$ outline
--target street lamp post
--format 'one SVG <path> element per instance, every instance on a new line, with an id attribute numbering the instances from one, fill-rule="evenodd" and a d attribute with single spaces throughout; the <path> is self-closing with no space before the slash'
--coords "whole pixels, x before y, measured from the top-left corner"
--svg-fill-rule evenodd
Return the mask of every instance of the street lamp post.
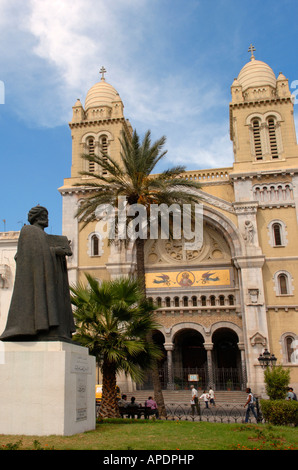
<path id="1" fill-rule="evenodd" d="M 263 369 L 264 369 L 270 366 L 274 366 L 276 364 L 277 358 L 266 349 L 265 349 L 262 355 L 261 353 L 260 356 L 258 358 L 259 363 Z"/>
<path id="2" fill-rule="evenodd" d="M 262 369 L 265 369 L 269 367 L 274 367 L 276 363 L 277 359 L 277 358 L 266 349 L 265 349 L 263 353 L 258 358 L 259 364 L 261 365 Z M 257 397 L 257 410 L 258 422 L 262 422 L 262 415 L 261 411 L 259 407 L 259 401 Z"/>

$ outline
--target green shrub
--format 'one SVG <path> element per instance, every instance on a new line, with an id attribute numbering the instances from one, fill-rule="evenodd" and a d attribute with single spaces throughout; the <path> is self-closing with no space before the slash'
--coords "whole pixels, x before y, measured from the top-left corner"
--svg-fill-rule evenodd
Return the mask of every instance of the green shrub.
<path id="1" fill-rule="evenodd" d="M 290 380 L 290 370 L 283 368 L 281 365 L 274 367 L 271 370 L 268 366 L 264 373 L 264 378 L 266 386 L 266 391 L 268 395 L 271 400 L 281 400 L 285 398 L 287 394 L 287 388 L 289 384 Z"/>
<path id="2" fill-rule="evenodd" d="M 263 417 L 267 423 L 268 422 L 274 425 L 298 425 L 298 402 L 290 400 L 260 400 Z"/>

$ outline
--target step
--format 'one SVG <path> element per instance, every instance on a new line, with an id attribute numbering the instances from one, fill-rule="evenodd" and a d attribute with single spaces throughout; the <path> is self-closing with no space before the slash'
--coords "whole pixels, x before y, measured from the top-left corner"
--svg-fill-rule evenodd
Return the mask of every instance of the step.
<path id="1" fill-rule="evenodd" d="M 223 404 L 245 404 L 247 397 L 247 393 L 243 391 L 215 391 L 215 402 Z M 187 390 L 179 391 L 174 391 L 164 390 L 163 395 L 165 404 L 172 403 L 178 403 L 189 404 L 191 399 L 191 391 L 185 391 Z M 123 390 L 121 390 L 122 395 L 124 392 L 127 396 L 128 402 L 133 395 L 136 399 L 136 402 L 143 404 L 148 398 L 150 396 L 154 397 L 154 390 L 138 390 L 131 392 L 126 392 Z M 199 394 L 204 392 L 199 390 Z"/>

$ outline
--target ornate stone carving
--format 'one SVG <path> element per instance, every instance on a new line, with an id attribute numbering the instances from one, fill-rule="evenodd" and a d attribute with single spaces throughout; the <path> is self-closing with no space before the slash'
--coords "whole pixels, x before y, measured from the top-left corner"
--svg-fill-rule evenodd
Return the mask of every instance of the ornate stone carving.
<path id="1" fill-rule="evenodd" d="M 263 335 L 258 332 L 257 332 L 250 338 L 250 342 L 252 346 L 260 345 L 264 347 L 264 349 L 267 345 L 267 340 Z"/>
<path id="2" fill-rule="evenodd" d="M 148 240 L 146 247 L 145 259 L 147 265 L 169 263 L 173 265 L 198 263 L 217 264 L 231 259 L 230 249 L 227 243 L 219 233 L 211 227 L 204 224 L 203 244 L 200 250 L 185 250 L 184 239 L 174 240 Z"/>
<path id="3" fill-rule="evenodd" d="M 254 226 L 252 222 L 246 219 L 244 229 L 244 233 L 243 237 L 245 241 L 249 244 L 253 244 L 254 240 L 254 236 L 255 232 Z"/>

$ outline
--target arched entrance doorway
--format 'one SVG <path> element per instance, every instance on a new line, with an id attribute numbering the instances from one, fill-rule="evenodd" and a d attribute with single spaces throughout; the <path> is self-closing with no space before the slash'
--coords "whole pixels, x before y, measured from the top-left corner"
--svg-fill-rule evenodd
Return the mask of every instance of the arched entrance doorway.
<path id="1" fill-rule="evenodd" d="M 173 370 L 173 377 L 175 388 L 180 389 L 189 388 L 190 382 L 199 388 L 207 385 L 207 353 L 204 347 L 204 338 L 200 332 L 190 329 L 183 329 L 176 334 L 174 340 L 174 348 L 173 361 L 174 365 Z"/>
<path id="2" fill-rule="evenodd" d="M 243 376 L 241 364 L 241 354 L 238 347 L 239 339 L 235 331 L 228 328 L 220 328 L 215 331 L 212 337 L 213 347 L 213 362 L 214 384 L 217 390 L 232 390 L 241 389 L 243 384 Z"/>

